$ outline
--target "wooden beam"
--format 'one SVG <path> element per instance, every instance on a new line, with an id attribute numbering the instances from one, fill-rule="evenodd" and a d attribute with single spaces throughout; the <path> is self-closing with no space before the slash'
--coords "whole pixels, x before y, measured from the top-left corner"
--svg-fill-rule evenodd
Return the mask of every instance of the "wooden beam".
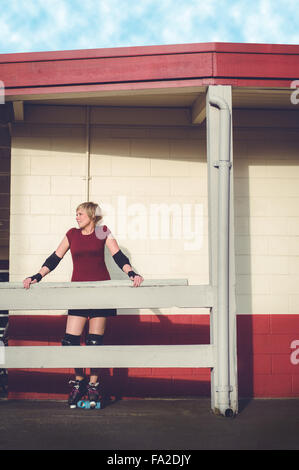
<path id="1" fill-rule="evenodd" d="M 24 121 L 24 106 L 23 101 L 13 101 L 14 121 Z"/>
<path id="2" fill-rule="evenodd" d="M 204 93 L 203 95 L 199 95 L 198 97 L 193 104 L 192 109 L 192 124 L 200 124 L 205 120 L 206 116 L 206 96 Z"/>
<path id="3" fill-rule="evenodd" d="M 124 281 L 76 282 L 53 283 L 49 282 L 32 285 L 29 289 L 25 289 L 22 283 L 0 283 L 0 309 L 5 310 L 51 310 L 89 308 L 143 308 L 188 307 L 196 307 L 211 308 L 214 304 L 214 297 L 212 288 L 208 285 L 194 285 L 188 286 L 186 280 L 147 280 L 138 288 L 132 287 L 132 281 Z"/>
<path id="4" fill-rule="evenodd" d="M 61 346 L 13 346 L 4 348 L 4 362 L 1 366 L 8 369 L 13 368 L 83 368 L 88 367 L 109 368 L 150 367 L 174 367 L 178 368 L 187 367 L 214 367 L 215 363 L 215 350 L 213 345 L 134 345 L 132 346 L 69 346 L 65 347 Z"/>

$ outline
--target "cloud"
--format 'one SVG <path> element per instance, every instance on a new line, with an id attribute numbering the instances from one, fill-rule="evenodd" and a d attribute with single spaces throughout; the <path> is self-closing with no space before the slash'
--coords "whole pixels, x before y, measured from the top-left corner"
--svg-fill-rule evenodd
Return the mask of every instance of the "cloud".
<path id="1" fill-rule="evenodd" d="M 0 0 L 1 15 L 0 20 L 0 53 L 92 48 L 204 42 L 251 42 L 299 44 L 299 30 L 297 22 L 297 0 L 237 0 L 88 0 L 9 0 Z"/>
<path id="2" fill-rule="evenodd" d="M 252 1 L 244 0 L 239 2 L 235 2 L 230 11 L 230 15 L 233 22 L 231 28 L 238 28 L 240 37 L 243 42 L 274 43 L 299 44 L 299 33 L 296 11 L 298 7 L 297 1 L 293 1 L 277 0 L 274 2 L 270 0 L 266 0 Z"/>

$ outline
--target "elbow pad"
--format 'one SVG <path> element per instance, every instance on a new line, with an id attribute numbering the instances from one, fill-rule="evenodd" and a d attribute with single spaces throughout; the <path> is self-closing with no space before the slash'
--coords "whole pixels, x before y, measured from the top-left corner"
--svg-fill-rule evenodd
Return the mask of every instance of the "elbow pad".
<path id="1" fill-rule="evenodd" d="M 130 265 L 130 262 L 127 256 L 120 250 L 112 256 L 115 262 L 119 267 L 120 269 L 124 268 L 122 267 L 127 264 Z"/>
<path id="2" fill-rule="evenodd" d="M 46 260 L 42 266 L 42 267 L 45 266 L 49 268 L 50 270 L 51 271 L 55 269 L 61 260 L 63 258 L 58 257 L 54 251 Z"/>

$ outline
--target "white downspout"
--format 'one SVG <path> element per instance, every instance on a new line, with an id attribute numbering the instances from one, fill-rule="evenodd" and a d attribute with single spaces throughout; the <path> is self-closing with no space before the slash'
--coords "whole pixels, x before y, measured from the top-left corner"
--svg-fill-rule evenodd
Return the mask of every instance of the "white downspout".
<path id="1" fill-rule="evenodd" d="M 225 100 L 219 97 L 209 97 L 209 104 L 215 106 L 219 109 L 220 113 L 219 152 L 219 161 L 213 165 L 219 168 L 218 185 L 218 259 L 217 274 L 218 278 L 217 333 L 217 360 L 218 368 L 217 407 L 222 415 L 228 416 L 232 416 L 233 412 L 230 408 L 230 374 L 229 365 L 230 361 L 229 340 L 229 237 L 230 213 L 229 209 L 230 205 L 230 169 L 231 165 L 230 156 L 231 124 L 231 118 L 229 106 Z"/>
<path id="2" fill-rule="evenodd" d="M 90 106 L 86 106 L 86 118 L 85 122 L 86 126 L 86 164 L 85 168 L 86 168 L 85 172 L 85 176 L 84 178 L 86 182 L 85 193 L 85 201 L 87 202 L 89 201 L 90 191 L 90 179 L 91 181 L 90 172 Z"/>

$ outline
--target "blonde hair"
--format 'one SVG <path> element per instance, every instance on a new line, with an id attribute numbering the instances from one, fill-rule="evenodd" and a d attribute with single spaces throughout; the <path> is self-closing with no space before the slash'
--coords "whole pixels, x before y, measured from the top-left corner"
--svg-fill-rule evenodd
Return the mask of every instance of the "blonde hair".
<path id="1" fill-rule="evenodd" d="M 81 209 L 85 210 L 89 218 L 93 221 L 95 225 L 100 221 L 103 219 L 102 212 L 100 207 L 98 204 L 91 202 L 85 202 L 80 204 L 79 204 L 77 208 L 76 207 L 76 212 L 80 209 Z"/>

